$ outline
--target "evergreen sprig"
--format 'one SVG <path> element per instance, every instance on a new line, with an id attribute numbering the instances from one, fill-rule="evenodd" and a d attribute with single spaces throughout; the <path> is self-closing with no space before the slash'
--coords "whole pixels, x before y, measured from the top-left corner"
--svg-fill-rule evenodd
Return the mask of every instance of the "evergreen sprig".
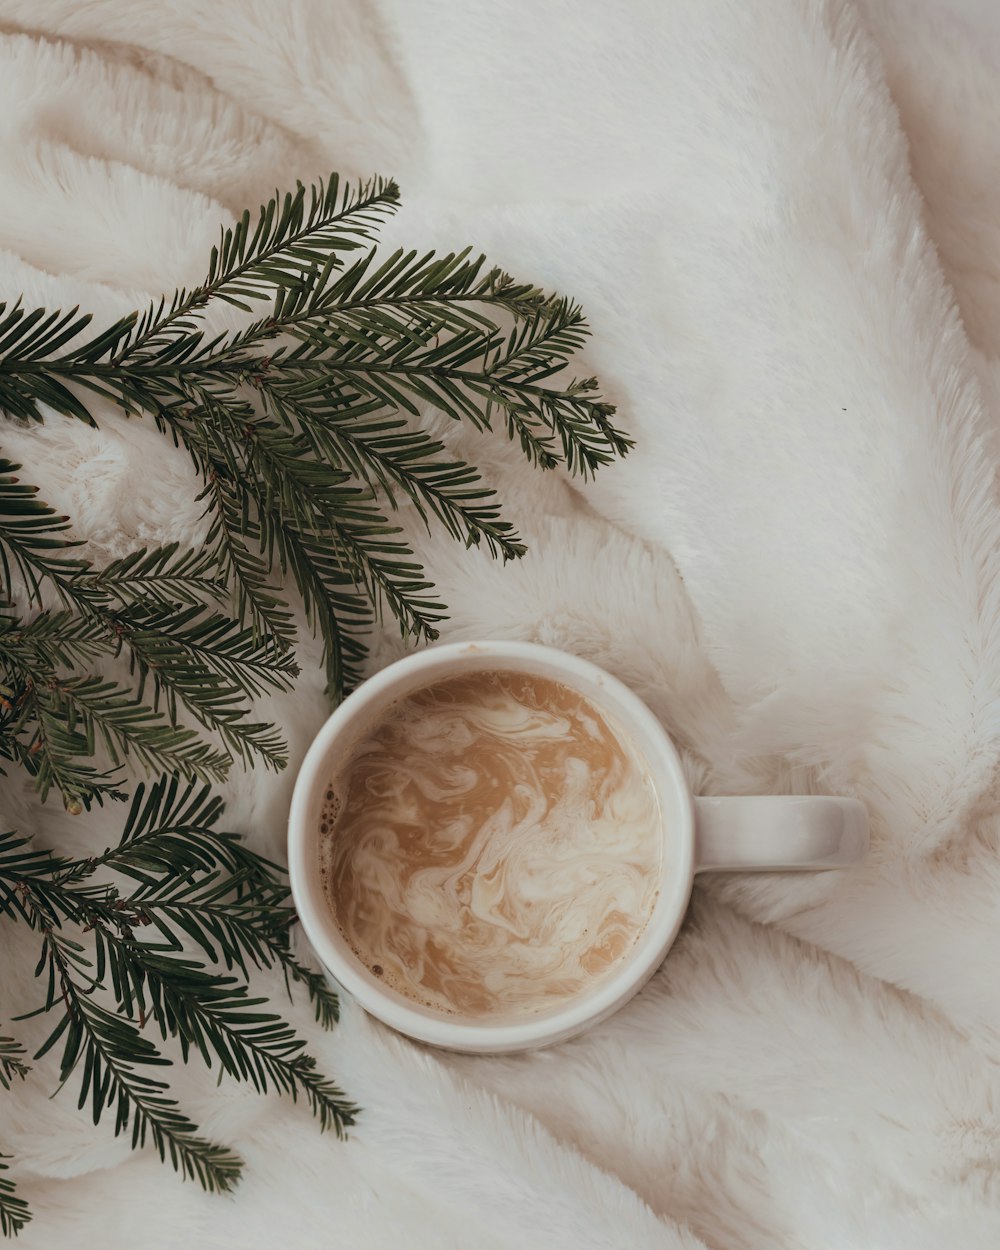
<path id="1" fill-rule="evenodd" d="M 5 1236 L 15 1236 L 31 1218 L 27 1202 L 18 1196 L 13 1180 L 0 1174 L 0 1233 Z M 9 1090 L 14 1080 L 26 1078 L 30 1070 L 25 1049 L 17 1039 L 7 1036 L 0 1036 L 0 1085 L 5 1090 Z M 8 1170 L 8 1165 L 3 1161 L 10 1156 L 0 1153 L 0 1173 Z"/>
<path id="2" fill-rule="evenodd" d="M 515 280 L 467 249 L 443 255 L 377 248 L 377 229 L 399 203 L 395 183 L 380 179 L 350 187 L 335 176 L 279 196 L 222 231 L 201 282 L 95 331 L 86 312 L 26 308 L 20 300 L 0 304 L 0 411 L 15 423 L 68 417 L 97 426 L 103 404 L 151 421 L 195 466 L 205 531 L 196 546 L 146 546 L 98 566 L 71 525 L 12 460 L 0 457 L 0 761 L 31 774 L 42 799 L 57 791 L 70 813 L 127 796 L 129 768 L 164 775 L 133 796 L 120 841 L 97 857 L 66 860 L 13 832 L 0 837 L 0 915 L 34 930 L 51 1033 L 36 1057 L 58 1046 L 62 1081 L 76 1077 L 95 1121 L 114 1107 L 115 1126 L 212 1190 L 230 1188 L 241 1166 L 233 1151 L 205 1140 L 171 1095 L 162 1070 L 171 1062 L 149 1034 L 241 1081 L 304 1100 L 323 1125 L 342 1132 L 354 1110 L 305 1052 L 303 1040 L 249 986 L 258 969 L 281 968 L 290 995 L 298 985 L 324 1027 L 336 1022 L 338 1005 L 323 976 L 294 959 L 289 943 L 290 903 L 282 871 L 216 828 L 222 805 L 209 789 L 235 765 L 282 769 L 288 750 L 261 702 L 296 682 L 296 607 L 321 638 L 328 691 L 334 700 L 360 678 L 369 630 L 388 613 L 409 639 L 432 640 L 446 612 L 394 516 L 406 503 L 422 521 L 505 562 L 526 550 L 481 472 L 419 426 L 427 411 L 510 438 L 531 465 L 589 476 L 630 449 L 594 379 L 566 373 L 588 330 L 578 304 Z M 0 1175 L 0 1228 L 15 1233 L 29 1215 L 8 1178 Z M 0 1085 L 26 1074 L 26 1057 L 14 1038 L 0 1037 Z M 237 328 L 218 329 L 219 305 L 237 318 Z"/>
<path id="3" fill-rule="evenodd" d="M 431 639 L 444 612 L 390 514 L 405 495 L 427 521 L 437 519 L 456 537 L 506 559 L 522 555 L 523 546 L 475 467 L 447 455 L 441 443 L 408 423 L 426 407 L 485 429 L 498 422 L 532 462 L 546 469 L 561 463 L 584 478 L 629 448 L 593 378 L 563 380 L 564 367 L 588 332 L 579 306 L 514 280 L 467 250 L 441 257 L 398 249 L 383 260 L 372 240 L 378 224 L 399 202 L 395 184 L 378 180 L 352 189 L 333 176 L 324 184 L 276 198 L 223 233 L 202 283 L 88 338 L 89 316 L 0 307 L 0 407 L 24 419 L 40 419 L 46 409 L 93 422 L 82 398 L 93 392 L 135 414 L 145 414 L 189 453 L 202 478 L 210 532 L 197 577 L 235 591 L 240 621 L 284 646 L 290 642 L 287 595 L 277 582 L 290 577 L 324 642 L 329 685 L 334 698 L 357 678 L 365 650 L 360 638 L 380 606 L 387 606 L 410 637 Z M 65 562 L 58 520 L 35 504 L 28 535 L 53 546 L 27 550 L 23 540 L 12 557 L 25 563 L 36 593 L 53 560 Z M 269 312 L 235 332 L 212 332 L 203 318 L 214 301 L 248 310 L 268 300 Z M 200 719 L 225 737 L 233 723 L 202 708 Z M 226 743 L 238 755 L 271 754 L 245 738 Z M 57 566 L 57 591 L 66 596 L 74 570 Z M 146 583 L 164 578 L 153 563 Z"/>
<path id="4" fill-rule="evenodd" d="M 12 1179 L 1 1174 L 9 1169 L 5 1161 L 9 1156 L 0 1154 L 0 1233 L 4 1236 L 16 1236 L 31 1219 L 31 1213 L 27 1202 L 17 1194 L 16 1187 Z"/>
<path id="5" fill-rule="evenodd" d="M 283 738 L 271 725 L 249 720 L 250 700 L 269 690 L 289 689 L 299 670 L 283 638 L 257 632 L 211 602 L 226 592 L 211 553 L 183 550 L 176 544 L 140 550 L 98 571 L 86 558 L 64 553 L 81 545 L 67 535 L 68 521 L 40 499 L 37 489 L 19 479 L 20 466 L 0 458 L 0 567 L 6 580 L 0 598 L 0 757 L 20 764 L 36 777 L 42 798 L 55 786 L 71 810 L 121 794 L 121 767 L 130 759 L 149 769 L 170 768 L 191 779 L 222 780 L 235 757 L 280 769 L 286 760 Z M 134 680 L 127 686 L 88 671 L 92 663 L 126 654 Z M 177 720 L 180 707 L 221 741 L 221 748 Z M 45 604 L 48 590 L 57 604 L 26 617 L 18 613 Z M 100 746 L 110 767 L 102 769 L 93 762 Z M 24 591 L 24 605 L 17 605 L 17 576 Z"/>
<path id="6" fill-rule="evenodd" d="M 138 785 L 119 842 L 99 856 L 72 860 L 35 848 L 31 840 L 11 832 L 0 836 L 0 914 L 26 923 L 39 937 L 38 973 L 46 986 L 43 1003 L 35 1012 L 55 1018 L 49 1035 L 32 1057 L 37 1060 L 58 1045 L 61 1084 L 78 1075 L 80 1108 L 89 1106 L 95 1123 L 113 1107 L 116 1134 L 129 1131 L 134 1148 L 148 1141 L 181 1172 L 212 1190 L 227 1190 L 237 1181 L 242 1163 L 231 1149 L 204 1140 L 160 1077 L 148 1073 L 171 1063 L 147 1034 L 154 1027 L 162 1039 L 177 1038 L 183 1060 L 193 1055 L 263 1093 L 274 1090 L 305 1101 L 322 1126 L 340 1133 L 353 1121 L 354 1109 L 334 1083 L 320 1074 L 295 1030 L 248 988 L 254 971 L 276 967 L 305 988 L 319 1022 L 329 1028 L 337 1019 L 337 999 L 323 978 L 295 960 L 288 938 L 294 915 L 284 873 L 274 864 L 253 852 L 235 835 L 215 828 L 223 806 L 208 788 L 163 777 L 149 788 Z M 0 1084 L 28 1074 L 24 1048 L 7 1036 L 0 1038 Z M 110 872 L 131 883 L 126 889 L 106 877 Z"/>

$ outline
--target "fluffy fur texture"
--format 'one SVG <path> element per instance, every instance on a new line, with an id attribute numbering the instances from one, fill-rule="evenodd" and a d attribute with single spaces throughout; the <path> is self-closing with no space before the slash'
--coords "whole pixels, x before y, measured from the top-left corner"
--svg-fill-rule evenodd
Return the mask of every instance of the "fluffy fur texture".
<path id="1" fill-rule="evenodd" d="M 852 873 L 706 881 L 677 948 L 643 994 L 615 1018 L 572 1044 L 505 1060 L 434 1055 L 397 1039 L 349 1006 L 335 1034 L 314 1037 L 318 1055 L 367 1110 L 348 1144 L 320 1138 L 302 1110 L 179 1070 L 185 1101 L 206 1130 L 239 1146 L 250 1166 L 235 1198 L 209 1198 L 78 1114 L 69 1095 L 46 1101 L 48 1066 L 0 1103 L 0 1129 L 37 1215 L 25 1246 L 276 1246 L 311 1246 L 776 1250 L 804 1247 L 994 1248 L 1000 1240 L 1000 1002 L 995 991 L 1000 912 L 996 767 L 1000 720 L 1000 519 L 995 482 L 1000 444 L 1000 209 L 995 184 L 1000 26 L 988 5 L 877 0 L 643 0 L 450 5 L 441 0 L 163 5 L 155 0 L 0 0 L 0 272 L 4 294 L 111 314 L 199 275 L 219 220 L 298 175 L 392 173 L 404 184 L 404 209 L 390 233 L 432 246 L 474 241 L 509 269 L 580 297 L 595 327 L 585 364 L 606 382 L 639 448 L 582 495 L 566 480 L 532 474 L 504 443 L 450 428 L 448 440 L 489 467 L 532 551 L 507 570 L 410 526 L 452 612 L 447 637 L 524 637 L 573 649 L 610 668 L 644 696 L 681 744 L 692 785 L 707 793 L 829 790 L 862 796 L 873 812 L 874 852 Z M 106 412 L 99 432 L 61 422 L 3 437 L 105 554 L 150 538 L 197 538 L 188 464 L 151 429 Z M 279 854 L 291 777 L 257 775 L 232 785 L 231 816 L 263 850 Z M 7 783 L 3 816 L 75 846 L 107 844 L 108 821 L 38 813 L 26 785 Z M 276 704 L 298 758 L 326 712 L 309 655 L 301 690 Z M 23 937 L 11 932 L 2 1011 L 33 1002 Z M 401 650 L 387 634 L 373 652 L 374 668 Z"/>

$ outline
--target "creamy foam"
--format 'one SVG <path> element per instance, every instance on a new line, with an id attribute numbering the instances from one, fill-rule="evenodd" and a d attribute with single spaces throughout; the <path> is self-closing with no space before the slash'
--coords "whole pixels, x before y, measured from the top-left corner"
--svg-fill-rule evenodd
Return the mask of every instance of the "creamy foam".
<path id="1" fill-rule="evenodd" d="M 549 679 L 509 672 L 482 672 L 437 682 L 394 704 L 355 746 L 347 763 L 327 785 L 319 825 L 324 887 L 337 924 L 354 951 L 371 971 L 405 996 L 438 1010 L 477 1017 L 535 1013 L 590 988 L 630 951 L 648 921 L 657 897 L 662 851 L 659 807 L 642 759 L 594 706 L 570 688 Z"/>

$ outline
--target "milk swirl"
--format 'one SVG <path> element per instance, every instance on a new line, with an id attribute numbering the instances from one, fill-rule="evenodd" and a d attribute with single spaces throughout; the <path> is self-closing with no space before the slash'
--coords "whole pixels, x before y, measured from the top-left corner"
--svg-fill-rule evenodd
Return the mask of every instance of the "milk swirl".
<path id="1" fill-rule="evenodd" d="M 662 842 L 658 804 L 642 760 L 591 703 L 559 682 L 519 673 L 483 672 L 439 681 L 394 704 L 356 745 L 350 758 L 328 785 L 319 828 L 325 890 L 338 926 L 358 956 L 375 975 L 406 996 L 437 1010 L 480 1018 L 533 1014 L 594 986 L 631 949 L 652 913 L 660 877 Z"/>

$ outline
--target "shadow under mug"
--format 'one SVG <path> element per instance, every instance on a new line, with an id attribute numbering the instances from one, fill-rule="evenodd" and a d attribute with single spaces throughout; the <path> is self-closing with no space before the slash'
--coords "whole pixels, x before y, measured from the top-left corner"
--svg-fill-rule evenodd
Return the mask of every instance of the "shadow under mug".
<path id="1" fill-rule="evenodd" d="M 334 711 L 309 748 L 296 781 L 289 818 L 289 872 L 294 901 L 309 942 L 330 976 L 371 1014 L 410 1038 L 441 1047 L 475 1053 L 506 1053 L 560 1042 L 605 1019 L 635 995 L 664 959 L 679 930 L 690 899 L 695 873 L 710 871 L 795 871 L 843 868 L 863 858 L 869 845 L 866 807 L 852 798 L 811 796 L 696 798 L 688 790 L 678 753 L 666 731 L 641 700 L 622 683 L 592 663 L 551 648 L 519 642 L 487 641 L 438 645 L 406 657 L 369 679 Z M 645 762 L 659 802 L 663 848 L 660 888 L 651 917 L 628 954 L 586 991 L 535 1015 L 481 1020 L 433 1010 L 403 996 L 374 976 L 354 953 L 334 920 L 321 881 L 319 850 L 320 813 L 325 790 L 356 741 L 399 700 L 438 680 L 483 670 L 518 672 L 553 679 L 575 690 L 605 713 L 613 728 L 631 742 Z"/>

